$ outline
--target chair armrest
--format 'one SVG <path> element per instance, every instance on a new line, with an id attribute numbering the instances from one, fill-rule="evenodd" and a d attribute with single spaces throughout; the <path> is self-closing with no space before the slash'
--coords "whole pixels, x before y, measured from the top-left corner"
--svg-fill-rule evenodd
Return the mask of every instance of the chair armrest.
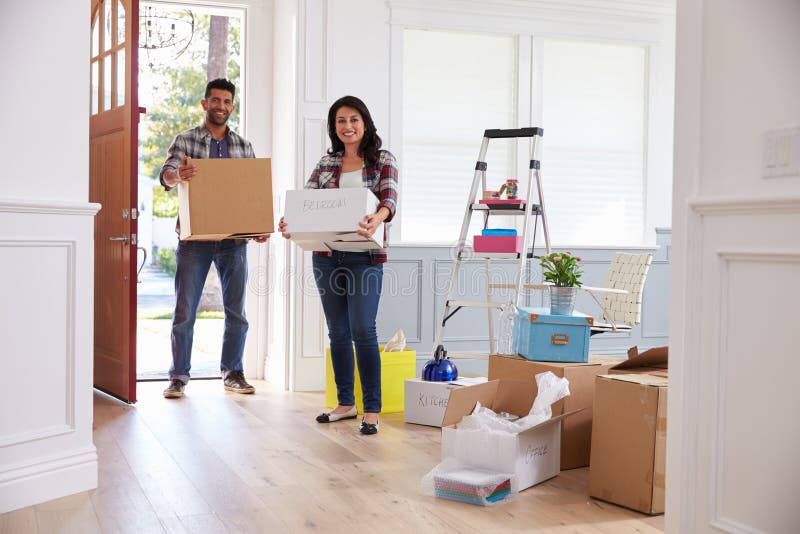
<path id="1" fill-rule="evenodd" d="M 580 286 L 579 289 L 590 291 L 594 291 L 602 293 L 628 294 L 628 290 L 611 288 L 600 287 L 584 286 Z"/>

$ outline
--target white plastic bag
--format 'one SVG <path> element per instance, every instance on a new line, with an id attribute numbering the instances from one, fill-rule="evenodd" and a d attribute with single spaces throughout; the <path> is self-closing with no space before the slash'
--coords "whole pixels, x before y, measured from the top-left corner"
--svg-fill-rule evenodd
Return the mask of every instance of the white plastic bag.
<path id="1" fill-rule="evenodd" d="M 403 351 L 406 346 L 406 338 L 402 329 L 399 329 L 390 340 L 387 341 L 384 347 L 383 352 L 390 352 Z"/>
<path id="2" fill-rule="evenodd" d="M 531 409 L 528 415 L 519 419 L 515 422 L 522 431 L 532 427 L 552 417 L 552 410 L 551 405 L 566 396 L 570 395 L 568 379 L 558 377 L 550 371 L 535 375 L 538 391 Z"/>

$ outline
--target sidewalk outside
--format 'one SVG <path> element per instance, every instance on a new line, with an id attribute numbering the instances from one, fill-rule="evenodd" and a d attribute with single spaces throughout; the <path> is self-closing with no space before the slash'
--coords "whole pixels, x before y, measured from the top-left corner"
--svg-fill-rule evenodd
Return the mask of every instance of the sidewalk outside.
<path id="1" fill-rule="evenodd" d="M 174 279 L 149 262 L 139 274 L 139 282 L 137 288 L 137 380 L 167 379 L 171 360 L 171 346 L 170 333 L 175 302 L 174 289 Z M 224 324 L 224 319 L 197 319 L 195 323 L 191 374 L 192 378 L 220 377 L 219 365 Z M 163 319 L 150 319 L 157 316 L 169 316 Z"/>

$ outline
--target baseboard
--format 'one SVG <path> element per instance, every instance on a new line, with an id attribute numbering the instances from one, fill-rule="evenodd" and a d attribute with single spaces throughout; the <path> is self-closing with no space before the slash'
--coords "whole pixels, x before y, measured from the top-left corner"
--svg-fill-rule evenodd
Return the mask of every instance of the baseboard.
<path id="1" fill-rule="evenodd" d="M 96 489 L 98 482 L 98 468 L 97 455 L 93 445 L 90 450 L 76 451 L 72 454 L 13 468 L 0 473 L 0 514 L 81 492 Z"/>

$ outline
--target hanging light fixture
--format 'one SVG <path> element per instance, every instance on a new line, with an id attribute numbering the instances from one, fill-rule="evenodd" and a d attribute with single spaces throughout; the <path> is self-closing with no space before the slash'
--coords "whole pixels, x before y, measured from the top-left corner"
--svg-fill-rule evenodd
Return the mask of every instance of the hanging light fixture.
<path id="1" fill-rule="evenodd" d="M 140 17 L 140 48 L 144 50 L 147 57 L 147 63 L 150 68 L 154 68 L 157 57 L 163 55 L 155 52 L 169 48 L 175 48 L 170 57 L 179 57 L 190 45 L 195 32 L 196 24 L 196 18 L 193 12 L 189 10 L 185 10 L 179 13 L 168 11 L 151 6 L 146 6 L 143 13 Z"/>

